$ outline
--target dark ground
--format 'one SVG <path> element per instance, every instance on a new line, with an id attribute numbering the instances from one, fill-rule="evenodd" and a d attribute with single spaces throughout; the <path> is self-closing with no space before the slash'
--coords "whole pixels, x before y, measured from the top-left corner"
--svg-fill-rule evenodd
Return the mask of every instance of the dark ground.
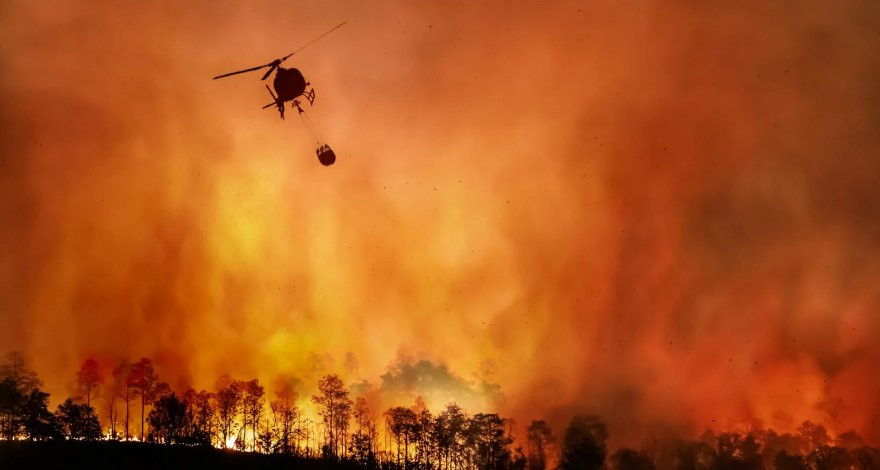
<path id="1" fill-rule="evenodd" d="M 66 470 L 89 469 L 133 470 L 140 469 L 161 470 L 184 469 L 206 469 L 229 470 L 250 469 L 349 470 L 353 467 L 348 464 L 323 460 L 294 458 L 278 455 L 268 455 L 220 450 L 208 447 L 171 446 L 131 442 L 101 441 L 54 441 L 40 442 L 18 441 L 0 441 L 0 470 L 37 469 L 62 469 Z"/>

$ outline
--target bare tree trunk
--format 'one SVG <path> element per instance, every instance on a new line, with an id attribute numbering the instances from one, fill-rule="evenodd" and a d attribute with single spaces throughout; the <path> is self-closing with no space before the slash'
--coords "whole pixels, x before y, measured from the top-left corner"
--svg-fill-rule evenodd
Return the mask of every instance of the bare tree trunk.
<path id="1" fill-rule="evenodd" d="M 142 389 L 141 405 L 142 403 L 141 412 L 141 420 L 140 441 L 144 443 L 144 419 L 145 399 L 145 395 L 143 390 Z"/>
<path id="2" fill-rule="evenodd" d="M 118 412 L 116 408 L 116 400 L 115 396 L 112 400 L 110 413 L 111 417 L 111 436 L 115 439 L 117 438 L 116 427 L 118 416 Z"/>
<path id="3" fill-rule="evenodd" d="M 125 428 L 125 440 L 128 441 L 129 439 L 129 420 L 130 400 L 129 389 L 126 385 L 126 397 L 125 395 L 126 403 Z"/>

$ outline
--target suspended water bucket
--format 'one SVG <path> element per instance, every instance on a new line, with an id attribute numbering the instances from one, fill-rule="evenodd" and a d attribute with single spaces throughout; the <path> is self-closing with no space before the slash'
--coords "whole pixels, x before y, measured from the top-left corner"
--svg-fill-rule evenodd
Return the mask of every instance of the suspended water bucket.
<path id="1" fill-rule="evenodd" d="M 325 166 L 330 166 L 336 161 L 336 157 L 334 151 L 327 145 L 325 144 L 318 147 L 316 151 L 317 156 L 321 164 Z"/>

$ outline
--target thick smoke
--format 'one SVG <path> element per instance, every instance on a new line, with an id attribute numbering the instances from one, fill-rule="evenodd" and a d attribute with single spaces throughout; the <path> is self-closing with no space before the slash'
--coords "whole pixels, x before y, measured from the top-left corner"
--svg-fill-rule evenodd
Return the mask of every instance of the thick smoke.
<path id="1" fill-rule="evenodd" d="M 760 424 L 789 431 L 806 419 L 880 443 L 880 288 L 880 137 L 880 6 L 875 2 L 800 2 L 796 7 L 749 1 L 734 8 L 705 2 L 496 4 L 347 3 L 309 6 L 265 2 L 227 3 L 5 2 L 0 9 L 0 345 L 28 353 L 56 401 L 65 395 L 74 371 L 86 356 L 109 365 L 120 358 L 150 356 L 171 386 L 211 387 L 218 376 L 296 377 L 301 398 L 323 373 L 338 372 L 364 390 L 395 386 L 420 367 L 468 395 L 484 384 L 499 383 L 504 400 L 482 400 L 522 422 L 545 416 L 558 427 L 575 411 L 598 411 L 608 422 L 612 438 L 637 444 L 645 435 Z M 340 159 L 331 169 L 320 166 L 294 112 L 284 122 L 260 108 L 268 99 L 256 74 L 211 81 L 212 75 L 267 62 L 347 18 L 350 24 L 290 60 L 318 89 L 313 117 Z"/>
<path id="2" fill-rule="evenodd" d="M 456 403 L 467 409 L 476 410 L 496 409 L 505 401 L 499 385 L 488 381 L 484 377 L 476 381 L 468 380 L 451 372 L 445 364 L 433 362 L 425 359 L 414 361 L 410 358 L 402 357 L 389 366 L 389 371 L 382 375 L 378 391 L 379 396 L 387 403 L 408 404 L 420 399 L 431 409 L 441 409 L 449 403 Z"/>

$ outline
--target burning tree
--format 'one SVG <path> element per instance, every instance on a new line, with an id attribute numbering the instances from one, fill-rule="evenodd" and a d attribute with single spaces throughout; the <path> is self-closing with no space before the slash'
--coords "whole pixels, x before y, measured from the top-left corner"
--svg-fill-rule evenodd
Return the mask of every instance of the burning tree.
<path id="1" fill-rule="evenodd" d="M 375 446 L 377 439 L 377 433 L 375 421 L 366 401 L 363 397 L 358 397 L 355 401 L 353 412 L 353 416 L 357 427 L 356 431 L 352 434 L 349 449 L 349 455 L 355 460 L 366 466 L 375 466 L 376 460 L 376 451 Z"/>
<path id="2" fill-rule="evenodd" d="M 23 435 L 30 440 L 43 440 L 56 439 L 61 437 L 62 433 L 56 417 L 48 409 L 48 402 L 49 394 L 37 388 L 32 388 L 24 397 L 19 416 L 22 427 Z"/>
<path id="3" fill-rule="evenodd" d="M 6 354 L 0 364 L 0 436 L 6 439 L 11 439 L 21 435 L 34 439 L 50 437 L 57 434 L 57 427 L 54 422 L 54 418 L 47 408 L 48 394 L 40 390 L 42 384 L 35 371 L 29 368 L 25 357 L 21 352 L 14 351 Z"/>
<path id="4" fill-rule="evenodd" d="M 545 470 L 546 466 L 546 447 L 555 441 L 550 428 L 544 420 L 534 420 L 527 428 L 527 439 L 528 443 L 527 448 L 528 464 L 529 470 Z"/>
<path id="5" fill-rule="evenodd" d="M 296 392 L 290 381 L 284 380 L 279 388 L 275 391 L 276 399 L 270 403 L 270 408 L 273 417 L 274 433 L 278 440 L 280 452 L 284 454 L 291 454 L 293 449 L 290 442 L 294 439 L 296 422 L 299 415 L 299 410 L 296 404 Z"/>
<path id="6" fill-rule="evenodd" d="M 325 438 L 326 454 L 338 458 L 340 454 L 340 449 L 344 449 L 345 437 L 349 423 L 352 403 L 349 397 L 350 391 L 344 387 L 342 380 L 336 375 L 327 375 L 321 379 L 318 387 L 321 395 L 312 396 L 312 401 L 321 408 L 320 413 L 322 417 L 325 431 Z"/>
<path id="7" fill-rule="evenodd" d="M 190 388 L 184 393 L 183 398 L 187 405 L 188 427 L 187 433 L 192 443 L 210 445 L 215 432 L 215 418 L 214 395 L 204 390 L 198 392 Z"/>
<path id="8" fill-rule="evenodd" d="M 188 442 L 187 433 L 189 426 L 189 420 L 187 404 L 172 392 L 157 399 L 147 419 L 150 426 L 149 440 L 167 444 Z"/>
<path id="9" fill-rule="evenodd" d="M 104 395 L 107 402 L 110 420 L 110 435 L 115 438 L 118 434 L 116 428 L 117 418 L 116 399 L 121 397 L 125 402 L 125 416 L 124 420 L 125 430 L 124 439 L 129 440 L 130 418 L 130 402 L 133 398 L 133 391 L 128 379 L 131 370 L 131 366 L 128 360 L 125 359 L 120 361 L 116 368 L 112 371 L 112 379 L 111 390 Z"/>
<path id="10" fill-rule="evenodd" d="M 448 469 L 464 465 L 465 449 L 465 432 L 468 425 L 469 417 L 461 407 L 453 403 L 448 405 L 444 411 L 439 413 L 434 423 L 434 431 L 437 449 L 440 456 L 440 467 Z"/>
<path id="11" fill-rule="evenodd" d="M 386 428 L 390 433 L 396 445 L 396 455 L 397 465 L 400 466 L 401 450 L 401 444 L 403 444 L 403 469 L 409 468 L 409 445 L 416 439 L 417 414 L 411 409 L 406 407 L 398 406 L 390 409 L 385 412 L 386 424 Z"/>
<path id="12" fill-rule="evenodd" d="M 563 443 L 562 453 L 559 465 L 559 470 L 586 470 L 593 469 L 597 470 L 603 467 L 607 451 L 605 442 L 608 436 L 605 424 L 595 416 L 584 416 L 578 415 L 573 418 L 566 431 Z"/>
<path id="13" fill-rule="evenodd" d="M 477 413 L 472 419 L 467 431 L 472 444 L 473 456 L 477 468 L 484 470 L 504 469 L 509 467 L 511 456 L 509 446 L 513 441 L 505 432 L 505 426 L 506 420 L 494 413 Z"/>
<path id="14" fill-rule="evenodd" d="M 145 406 L 151 403 L 154 398 L 154 388 L 158 378 L 154 370 L 151 360 L 147 358 L 141 358 L 138 362 L 131 366 L 127 380 L 127 385 L 140 395 L 141 403 L 141 423 L 140 440 L 144 439 Z"/>
<path id="15" fill-rule="evenodd" d="M 241 397 L 242 431 L 246 431 L 249 424 L 251 426 L 252 434 L 252 450 L 256 450 L 258 434 L 258 428 L 264 404 L 264 388 L 260 385 L 258 379 L 240 383 Z M 246 441 L 242 442 L 246 445 Z M 241 437 L 246 438 L 246 436 Z"/>
<path id="16" fill-rule="evenodd" d="M 92 394 L 98 392 L 104 380 L 100 372 L 98 363 L 93 359 L 85 359 L 76 375 L 75 380 L 78 392 L 85 397 L 86 404 L 90 406 Z"/>
<path id="17" fill-rule="evenodd" d="M 217 418 L 218 425 L 220 433 L 220 445 L 224 447 L 230 447 L 229 441 L 235 433 L 235 420 L 239 409 L 243 391 L 242 393 L 240 382 L 233 380 L 227 375 L 223 375 L 218 379 L 216 387 L 217 391 L 215 395 Z"/>
<path id="18" fill-rule="evenodd" d="M 77 404 L 70 397 L 66 401 L 59 405 L 55 413 L 57 419 L 61 430 L 65 436 L 71 439 L 93 440 L 101 438 L 101 429 L 97 414 L 94 408 L 87 404 Z"/>
<path id="19" fill-rule="evenodd" d="M 0 361 L 0 379 L 8 379 L 19 389 L 27 392 L 32 389 L 41 387 L 42 383 L 35 372 L 28 366 L 26 357 L 20 352 L 13 351 L 6 354 L 2 361 Z"/>

